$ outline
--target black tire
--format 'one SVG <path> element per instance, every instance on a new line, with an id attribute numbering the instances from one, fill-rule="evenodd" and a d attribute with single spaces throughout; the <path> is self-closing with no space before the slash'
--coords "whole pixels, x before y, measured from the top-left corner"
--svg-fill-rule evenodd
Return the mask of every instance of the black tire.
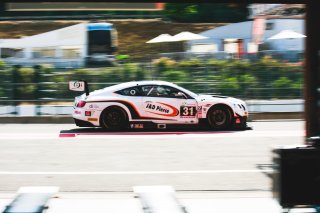
<path id="1" fill-rule="evenodd" d="M 227 107 L 223 106 L 217 106 L 210 109 L 207 115 L 207 118 L 210 128 L 219 130 L 226 129 L 231 127 L 231 115 L 230 111 Z"/>
<path id="2" fill-rule="evenodd" d="M 122 130 L 128 128 L 128 117 L 125 111 L 119 107 L 109 107 L 103 111 L 100 118 L 100 124 L 102 128 L 106 128 L 114 130 Z"/>

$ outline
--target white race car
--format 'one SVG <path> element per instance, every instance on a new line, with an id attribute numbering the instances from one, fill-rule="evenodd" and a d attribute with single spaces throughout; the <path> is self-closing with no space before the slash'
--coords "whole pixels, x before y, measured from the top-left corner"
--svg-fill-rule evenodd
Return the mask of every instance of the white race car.
<path id="1" fill-rule="evenodd" d="M 200 126 L 212 129 L 228 129 L 234 127 L 246 127 L 248 114 L 247 107 L 244 101 L 234 98 L 221 96 L 203 95 L 199 95 L 172 83 L 161 81 L 135 81 L 116 85 L 97 90 L 89 93 L 88 84 L 84 81 L 71 81 L 69 85 L 70 90 L 79 91 L 86 91 L 84 94 L 75 98 L 73 117 L 77 126 L 82 127 L 92 126 L 97 127 L 108 128 L 113 130 L 136 129 L 146 129 L 150 128 L 165 129 L 172 127 L 191 127 Z"/>

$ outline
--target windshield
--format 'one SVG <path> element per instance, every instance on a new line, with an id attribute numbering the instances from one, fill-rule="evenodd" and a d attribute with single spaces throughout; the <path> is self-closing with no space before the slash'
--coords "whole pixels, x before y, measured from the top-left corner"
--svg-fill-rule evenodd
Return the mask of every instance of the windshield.
<path id="1" fill-rule="evenodd" d="M 177 85 L 175 85 L 177 89 L 178 89 L 186 93 L 192 97 L 194 98 L 198 96 L 199 95 L 195 93 L 190 91 L 190 90 L 183 88 Z"/>

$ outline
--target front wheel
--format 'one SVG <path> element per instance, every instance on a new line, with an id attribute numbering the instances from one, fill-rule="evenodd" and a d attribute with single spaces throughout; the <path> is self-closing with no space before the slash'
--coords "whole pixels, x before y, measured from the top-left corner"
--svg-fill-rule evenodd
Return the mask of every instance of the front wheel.
<path id="1" fill-rule="evenodd" d="M 219 129 L 219 130 L 223 129 L 230 128 L 231 124 L 231 114 L 229 110 L 226 107 L 222 106 L 216 106 L 218 107 L 211 108 L 208 113 L 207 117 L 208 121 L 209 124 L 212 129 Z"/>
<path id="2" fill-rule="evenodd" d="M 101 121 L 100 123 L 103 128 L 106 128 L 114 130 L 122 130 L 127 128 L 128 126 L 128 117 L 125 111 L 118 107 L 109 107 L 103 111 L 101 117 Z"/>

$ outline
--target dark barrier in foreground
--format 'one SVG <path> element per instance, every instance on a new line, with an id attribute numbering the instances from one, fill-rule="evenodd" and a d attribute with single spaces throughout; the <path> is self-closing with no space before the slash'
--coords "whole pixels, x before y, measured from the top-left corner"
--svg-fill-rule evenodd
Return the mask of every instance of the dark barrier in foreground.
<path id="1" fill-rule="evenodd" d="M 273 150 L 273 161 L 275 170 L 273 180 L 273 194 L 283 208 L 293 208 L 299 206 L 315 206 L 320 204 L 320 175 L 319 171 L 320 159 L 320 147 L 304 145 L 305 146 L 289 147 L 284 147 Z"/>

